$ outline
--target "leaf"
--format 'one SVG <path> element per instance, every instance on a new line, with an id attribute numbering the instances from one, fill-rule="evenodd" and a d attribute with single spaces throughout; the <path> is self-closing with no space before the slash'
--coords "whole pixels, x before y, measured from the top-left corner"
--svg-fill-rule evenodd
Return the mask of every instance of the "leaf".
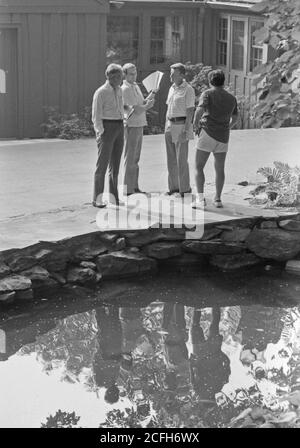
<path id="1" fill-rule="evenodd" d="M 236 417 L 231 420 L 230 424 L 232 424 L 238 421 L 239 420 L 244 419 L 251 413 L 252 409 L 253 408 L 248 408 L 243 411 Z"/>
<path id="2" fill-rule="evenodd" d="M 257 43 L 261 43 L 265 41 L 265 40 L 269 38 L 269 31 L 267 28 L 263 27 L 261 27 L 253 33 L 253 35 L 255 38 L 255 42 Z"/>
<path id="3" fill-rule="evenodd" d="M 253 420 L 257 420 L 263 418 L 265 421 L 265 417 L 264 416 L 266 412 L 267 411 L 259 407 L 254 407 L 250 414 L 250 415 Z"/>
<path id="4" fill-rule="evenodd" d="M 297 30 L 293 30 L 291 34 L 292 39 L 297 40 L 299 43 L 300 41 L 300 31 L 298 28 Z"/>
<path id="5" fill-rule="evenodd" d="M 282 413 L 279 417 L 272 419 L 269 420 L 270 423 L 281 424 L 285 424 L 290 423 L 297 419 L 297 417 L 298 417 L 296 412 L 290 411 L 292 412 Z"/>
<path id="6" fill-rule="evenodd" d="M 289 395 L 289 396 L 285 398 L 293 405 L 299 407 L 300 405 L 300 391 L 297 391 Z"/>
<path id="7" fill-rule="evenodd" d="M 250 8 L 250 11 L 253 12 L 258 12 L 262 13 L 267 9 L 269 5 L 269 1 L 265 0 L 261 2 L 257 4 L 256 4 Z"/>

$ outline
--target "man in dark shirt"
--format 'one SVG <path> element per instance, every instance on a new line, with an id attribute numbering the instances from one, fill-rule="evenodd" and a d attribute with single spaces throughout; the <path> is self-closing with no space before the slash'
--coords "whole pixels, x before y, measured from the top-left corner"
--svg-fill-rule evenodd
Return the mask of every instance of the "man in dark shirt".
<path id="1" fill-rule="evenodd" d="M 192 203 L 193 208 L 205 209 L 206 201 L 204 197 L 204 185 L 205 181 L 204 170 L 205 165 L 211 152 L 213 153 L 215 160 L 216 182 L 216 192 L 213 204 L 217 207 L 222 207 L 221 196 L 225 178 L 224 168 L 228 145 L 230 130 L 237 121 L 238 113 L 236 98 L 224 89 L 225 76 L 222 70 L 215 70 L 209 73 L 208 78 L 211 88 L 207 90 L 201 95 L 194 119 L 194 130 L 199 136 L 196 149 L 196 178 L 197 194 L 196 201 Z"/>

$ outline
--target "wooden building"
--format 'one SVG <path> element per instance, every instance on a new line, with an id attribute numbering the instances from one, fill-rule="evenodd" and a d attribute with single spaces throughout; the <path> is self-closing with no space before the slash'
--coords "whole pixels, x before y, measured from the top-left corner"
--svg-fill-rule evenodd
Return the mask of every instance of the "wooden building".
<path id="1" fill-rule="evenodd" d="M 219 1 L 157 0 L 0 0 L 0 138 L 41 137 L 40 125 L 45 121 L 45 108 L 56 107 L 62 113 L 76 113 L 91 104 L 93 92 L 104 80 L 105 67 L 110 62 L 133 62 L 137 64 L 139 81 L 153 70 L 162 70 L 165 74 L 156 104 L 158 122 L 163 123 L 165 111 L 165 101 L 169 85 L 169 68 L 171 63 L 180 62 L 202 63 L 216 67 L 222 67 L 233 90 L 238 94 L 251 95 L 251 72 L 255 66 L 267 58 L 268 48 L 256 45 L 252 33 L 263 24 L 263 18 L 250 10 L 251 6 L 260 0 Z"/>
<path id="2" fill-rule="evenodd" d="M 38 137 L 42 135 L 40 125 L 44 120 L 46 107 L 58 107 L 61 112 L 76 112 L 84 106 L 89 105 L 94 91 L 104 79 L 106 36 L 106 18 L 109 11 L 109 2 L 104 0 L 0 0 L 0 65 L 2 84 L 0 96 L 0 138 Z"/>

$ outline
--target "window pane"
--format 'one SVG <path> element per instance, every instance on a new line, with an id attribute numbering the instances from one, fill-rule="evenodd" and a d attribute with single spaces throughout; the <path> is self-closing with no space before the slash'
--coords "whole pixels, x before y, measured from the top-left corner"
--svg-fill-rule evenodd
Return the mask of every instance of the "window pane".
<path id="1" fill-rule="evenodd" d="M 250 68 L 249 66 L 250 71 L 253 71 L 255 67 L 261 64 L 263 60 L 263 49 L 262 45 L 256 44 L 255 39 L 254 32 L 259 29 L 263 26 L 263 22 L 259 21 L 253 21 L 250 28 L 251 34 L 251 38 L 250 59 Z"/>
<path id="2" fill-rule="evenodd" d="M 151 17 L 150 44 L 150 64 L 156 64 L 166 62 L 166 60 L 173 61 L 181 59 L 181 52 L 182 42 L 184 35 L 184 31 L 183 18 L 179 16 L 168 16 L 166 17 Z"/>
<path id="3" fill-rule="evenodd" d="M 227 64 L 227 50 L 228 28 L 228 19 L 226 18 L 219 18 L 218 22 L 217 37 L 217 64 L 220 65 L 226 66 Z"/>
<path id="4" fill-rule="evenodd" d="M 232 69 L 237 70 L 243 71 L 244 65 L 244 44 L 245 28 L 245 24 L 243 21 L 239 21 L 233 20 L 232 23 Z"/>
<path id="5" fill-rule="evenodd" d="M 108 16 L 107 21 L 107 50 L 106 54 L 107 58 L 107 63 L 111 63 L 113 62 L 121 64 L 128 62 L 137 63 L 138 47 L 139 23 L 139 17 L 115 16 Z"/>

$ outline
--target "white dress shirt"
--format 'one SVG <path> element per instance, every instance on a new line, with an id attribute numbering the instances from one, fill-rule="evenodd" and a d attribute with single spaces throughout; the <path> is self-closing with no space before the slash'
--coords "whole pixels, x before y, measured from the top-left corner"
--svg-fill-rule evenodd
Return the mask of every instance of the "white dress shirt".
<path id="1" fill-rule="evenodd" d="M 110 84 L 108 80 L 101 87 L 97 89 L 93 96 L 92 111 L 92 120 L 96 134 L 96 136 L 102 134 L 104 130 L 103 125 L 103 119 L 108 119 L 117 120 L 124 119 L 124 107 L 123 102 L 122 91 L 120 87 L 114 89 Z"/>

